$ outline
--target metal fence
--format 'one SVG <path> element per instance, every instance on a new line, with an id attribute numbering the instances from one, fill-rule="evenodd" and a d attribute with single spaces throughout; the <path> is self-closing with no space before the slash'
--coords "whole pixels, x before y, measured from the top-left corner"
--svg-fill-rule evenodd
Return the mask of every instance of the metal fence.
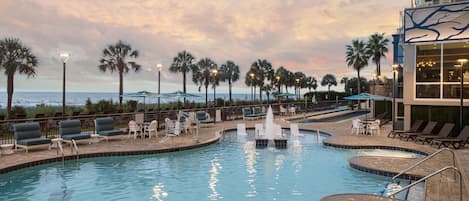
<path id="1" fill-rule="evenodd" d="M 39 122 L 41 129 L 42 135 L 47 138 L 54 138 L 58 137 L 58 124 L 61 120 L 70 119 L 79 119 L 81 122 L 82 132 L 86 132 L 93 133 L 95 129 L 94 120 L 100 117 L 111 117 L 114 119 L 116 128 L 127 128 L 128 121 L 135 119 L 135 114 L 142 112 L 135 112 L 133 113 L 94 114 L 92 115 L 75 115 L 56 117 L 47 117 L 22 119 L 0 120 L 0 144 L 14 144 L 14 135 L 12 126 L 16 123 L 29 122 Z M 254 105 L 247 105 L 218 107 L 210 107 L 186 109 L 179 109 L 185 112 L 200 111 L 204 111 L 210 114 L 211 117 L 215 117 L 216 110 L 220 110 L 222 121 L 242 119 L 242 108 L 259 106 L 268 107 L 268 104 L 258 104 Z M 346 105 L 347 101 L 321 101 L 316 104 L 301 102 L 297 102 L 282 104 L 283 105 L 295 105 L 297 109 L 296 113 L 309 112 L 330 109 L 340 106 Z M 158 120 L 158 128 L 164 128 L 164 118 L 176 119 L 179 110 L 163 110 L 159 111 L 152 111 L 144 112 L 145 120 L 146 122 L 154 120 Z M 280 104 L 276 103 L 271 104 L 274 114 L 279 114 L 279 108 Z"/>

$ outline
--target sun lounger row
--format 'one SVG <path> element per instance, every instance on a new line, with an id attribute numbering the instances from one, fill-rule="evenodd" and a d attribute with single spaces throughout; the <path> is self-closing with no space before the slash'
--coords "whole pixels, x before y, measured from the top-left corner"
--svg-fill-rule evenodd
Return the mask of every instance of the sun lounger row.
<path id="1" fill-rule="evenodd" d="M 448 147 L 452 147 L 458 149 L 465 146 L 469 141 L 469 126 L 465 126 L 461 131 L 456 137 L 451 137 L 449 136 L 456 125 L 452 123 L 445 123 L 442 128 L 438 132 L 438 134 L 433 134 L 433 130 L 437 127 L 437 122 L 431 121 L 424 126 L 424 121 L 420 120 L 416 120 L 412 126 L 408 131 L 400 132 L 392 132 L 387 136 L 393 138 L 398 136 L 401 140 L 405 140 L 407 141 L 412 140 L 418 143 L 424 144 L 427 143 L 432 146 L 434 145 L 439 147 L 437 148 L 441 148 L 441 146 Z"/>
<path id="2" fill-rule="evenodd" d="M 266 116 L 266 113 L 263 113 L 261 107 L 257 107 L 249 108 L 251 107 L 246 107 L 242 109 L 243 115 L 243 120 L 254 120 L 258 119 L 263 118 Z"/>

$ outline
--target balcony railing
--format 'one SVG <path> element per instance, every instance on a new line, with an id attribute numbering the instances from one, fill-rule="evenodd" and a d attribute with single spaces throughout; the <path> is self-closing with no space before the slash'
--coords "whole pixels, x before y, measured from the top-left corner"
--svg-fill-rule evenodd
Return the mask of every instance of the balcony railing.
<path id="1" fill-rule="evenodd" d="M 425 7 L 437 5 L 446 4 L 461 2 L 468 2 L 469 0 L 412 0 L 412 7 Z"/>

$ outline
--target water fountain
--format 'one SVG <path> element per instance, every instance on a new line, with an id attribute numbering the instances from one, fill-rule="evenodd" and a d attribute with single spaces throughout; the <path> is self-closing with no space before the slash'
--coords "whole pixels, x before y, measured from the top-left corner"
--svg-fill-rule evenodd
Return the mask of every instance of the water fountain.
<path id="1" fill-rule="evenodd" d="M 287 138 L 283 137 L 282 133 L 282 129 L 280 125 L 274 123 L 274 119 L 273 112 L 271 106 L 269 106 L 266 117 L 265 122 L 264 126 L 263 124 L 264 129 L 261 129 L 256 137 L 256 148 L 274 147 L 277 148 L 287 148 Z"/>

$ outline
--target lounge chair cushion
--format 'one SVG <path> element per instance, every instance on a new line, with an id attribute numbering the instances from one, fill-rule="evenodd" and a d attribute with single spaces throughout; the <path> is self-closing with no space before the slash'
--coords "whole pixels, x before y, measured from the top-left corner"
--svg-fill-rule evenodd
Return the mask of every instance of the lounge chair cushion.
<path id="1" fill-rule="evenodd" d="M 110 117 L 107 117 L 103 118 L 97 118 L 96 121 L 96 130 L 98 134 L 102 131 L 105 131 L 114 130 L 114 120 Z"/>
<path id="2" fill-rule="evenodd" d="M 243 108 L 243 112 L 244 116 L 247 116 L 252 114 L 252 112 L 251 108 Z"/>
<path id="3" fill-rule="evenodd" d="M 202 121 L 207 119 L 206 113 L 203 111 L 198 111 L 197 110 L 196 115 L 197 120 Z"/>
<path id="4" fill-rule="evenodd" d="M 51 140 L 43 137 L 40 137 L 36 138 L 31 138 L 19 140 L 18 139 L 16 143 L 20 145 L 24 145 L 28 146 L 33 145 L 50 144 L 51 142 Z"/>
<path id="5" fill-rule="evenodd" d="M 98 131 L 100 132 L 96 133 L 102 136 L 111 136 L 123 134 L 123 131 L 119 130 L 101 130 L 103 131 Z"/>
<path id="6" fill-rule="evenodd" d="M 212 120 L 214 119 L 207 119 L 199 121 L 201 124 L 207 124 L 215 122 Z"/>
<path id="7" fill-rule="evenodd" d="M 250 115 L 245 115 L 245 117 L 252 118 L 258 117 L 258 115 L 256 114 L 248 114 Z"/>
<path id="8" fill-rule="evenodd" d="M 84 133 L 77 133 L 79 134 L 74 134 L 62 135 L 62 139 L 67 140 L 73 140 L 71 139 L 75 140 L 88 139 L 91 137 L 90 134 Z"/>
<path id="9" fill-rule="evenodd" d="M 81 132 L 81 124 L 80 120 L 66 120 L 59 122 L 59 135 L 63 137 L 63 136 L 68 135 L 80 134 Z"/>
<path id="10" fill-rule="evenodd" d="M 22 123 L 14 124 L 13 129 L 14 127 L 14 136 L 17 141 L 20 140 L 34 138 L 40 138 L 41 136 L 41 132 L 40 127 L 38 122 L 30 122 L 26 123 Z"/>

